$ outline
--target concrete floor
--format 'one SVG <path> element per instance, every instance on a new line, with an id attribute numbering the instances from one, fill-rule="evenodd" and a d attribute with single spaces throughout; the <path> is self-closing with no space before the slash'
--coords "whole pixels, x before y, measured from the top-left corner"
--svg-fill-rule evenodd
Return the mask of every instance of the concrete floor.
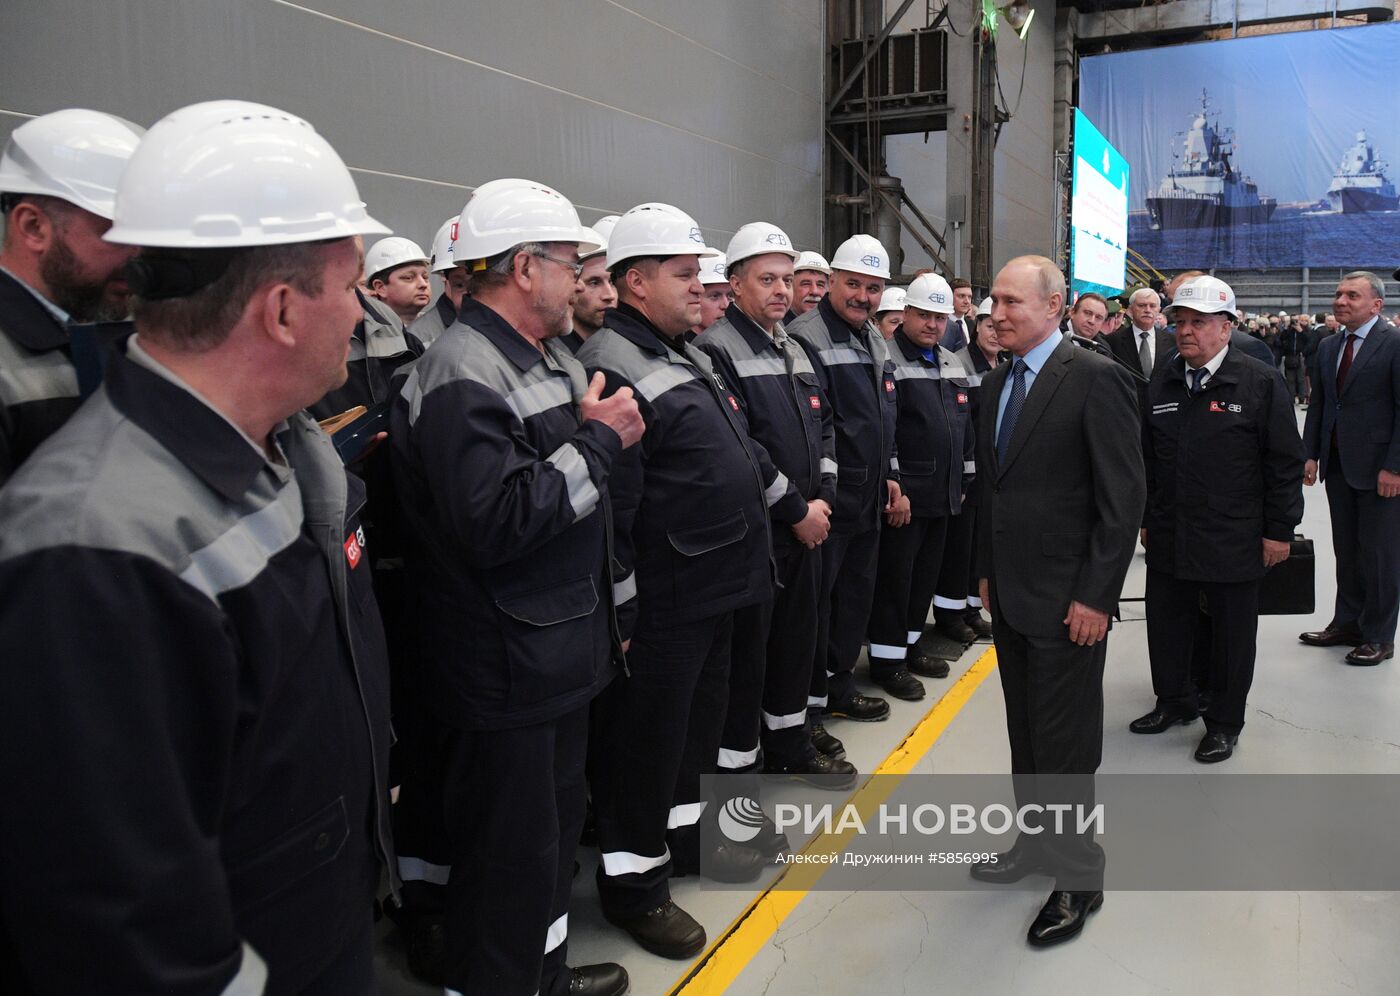
<path id="1" fill-rule="evenodd" d="M 1041 901 L 1040 893 L 893 892 L 811 892 L 730 985 L 729 993 L 777 996 L 837 993 L 1269 993 L 1400 993 L 1400 901 L 1393 893 L 1261 893 L 1110 892 L 1079 940 L 1044 952 L 1027 948 L 1023 935 Z M 1125 773 L 1400 773 L 1400 681 L 1394 660 L 1374 669 L 1344 666 L 1344 651 L 1304 648 L 1295 635 L 1328 622 L 1334 589 L 1326 499 L 1320 486 L 1307 490 L 1303 532 L 1317 542 L 1318 613 L 1311 617 L 1266 617 L 1261 620 L 1258 662 L 1246 726 L 1233 760 L 1207 769 L 1190 759 L 1203 727 L 1177 727 L 1155 738 L 1131 735 L 1126 724 L 1153 705 L 1141 604 L 1129 605 L 1112 633 L 1105 684 L 1104 772 Z M 637 996 L 667 993 L 691 966 L 649 956 L 601 919 L 592 882 L 593 855 L 585 853 L 570 919 L 570 963 L 620 961 L 628 968 Z M 1000 683 L 989 675 L 915 770 L 922 773 L 1005 772 L 1009 766 Z M 895 702 L 891 720 L 880 724 L 832 723 L 861 771 L 873 770 L 986 647 L 974 644 L 944 681 L 927 681 L 931 696 L 918 704 Z M 673 897 L 717 938 L 751 900 L 752 894 L 706 889 L 694 878 L 673 881 Z M 408 977 L 391 928 L 383 930 L 378 956 L 382 985 L 393 996 L 431 992 Z M 1124 595 L 1142 594 L 1144 566 L 1138 553 Z"/>

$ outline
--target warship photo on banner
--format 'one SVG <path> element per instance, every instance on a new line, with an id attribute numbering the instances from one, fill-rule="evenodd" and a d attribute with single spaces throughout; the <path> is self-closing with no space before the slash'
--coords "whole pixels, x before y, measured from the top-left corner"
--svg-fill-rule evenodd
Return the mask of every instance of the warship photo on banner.
<path id="1" fill-rule="evenodd" d="M 1243 269 L 1366 266 L 1391 270 L 1400 260 L 1400 202 L 1391 165 L 1400 155 L 1400 78 L 1389 59 L 1376 59 L 1376 53 L 1400 51 L 1400 24 L 1390 24 L 1255 37 L 1087 57 L 1080 63 L 1079 106 L 1123 155 L 1137 178 L 1129 205 L 1128 245 L 1160 269 L 1201 268 Z"/>

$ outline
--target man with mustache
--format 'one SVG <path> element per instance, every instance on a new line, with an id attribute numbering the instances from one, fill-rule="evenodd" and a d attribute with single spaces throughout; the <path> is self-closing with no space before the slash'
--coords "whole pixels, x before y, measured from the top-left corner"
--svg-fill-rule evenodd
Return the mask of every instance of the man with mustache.
<path id="1" fill-rule="evenodd" d="M 828 290 L 830 271 L 830 266 L 824 257 L 817 253 L 805 250 L 797 257 L 793 277 L 793 297 L 791 305 L 783 320 L 784 325 L 789 325 L 797 318 L 816 307 Z"/>
<path id="2" fill-rule="evenodd" d="M 819 603 L 818 634 L 809 704 L 814 746 L 831 757 L 844 757 L 844 748 L 822 725 L 823 716 L 878 722 L 890 714 L 887 700 L 866 696 L 855 690 L 852 671 L 865 635 L 874 591 L 877 549 L 882 517 L 892 526 L 903 526 L 910 518 L 909 502 L 901 492 L 895 446 L 895 370 L 886 343 L 870 320 L 889 276 L 889 255 L 878 240 L 862 233 L 843 242 L 833 257 L 831 288 L 819 305 L 796 320 L 788 331 L 808 352 L 821 387 L 832 405 L 835 423 L 838 481 L 830 535 L 822 547 L 822 599 Z"/>
<path id="3" fill-rule="evenodd" d="M 114 194 L 120 175 L 144 132 L 128 122 L 96 111 L 74 109 L 54 112 L 28 121 L 13 132 L 0 160 L 0 212 L 4 217 L 4 239 L 0 247 L 0 484 L 76 410 L 82 399 L 74 359 L 75 346 L 96 364 L 97 346 L 90 334 L 72 343 L 68 327 L 72 323 L 121 320 L 128 315 L 128 293 L 121 269 L 136 251 L 131 247 L 102 241 L 111 224 Z"/>

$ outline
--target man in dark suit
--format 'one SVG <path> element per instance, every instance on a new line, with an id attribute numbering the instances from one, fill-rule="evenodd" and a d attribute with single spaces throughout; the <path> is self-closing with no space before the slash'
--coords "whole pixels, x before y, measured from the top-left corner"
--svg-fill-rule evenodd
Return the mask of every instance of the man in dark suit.
<path id="1" fill-rule="evenodd" d="M 1143 536 L 1147 552 L 1147 628 L 1153 687 L 1158 701 L 1152 711 L 1129 724 L 1132 733 L 1155 734 L 1198 717 L 1198 694 L 1192 687 L 1192 670 L 1202 672 L 1202 684 L 1216 690 L 1205 710 L 1206 732 L 1194 756 L 1201 764 L 1228 760 L 1244 723 L 1246 698 L 1254 672 L 1260 582 L 1268 568 L 1288 557 L 1293 530 L 1302 517 L 1302 448 L 1289 395 L 1273 369 L 1229 346 L 1235 294 L 1223 281 L 1203 275 L 1181 285 L 1170 306 L 1179 352 L 1151 385 L 1143 440 L 1149 495 Z M 1210 609 L 1207 641 L 1192 651 L 1202 597 Z"/>
<path id="2" fill-rule="evenodd" d="M 1155 328 L 1155 322 L 1160 310 L 1160 298 L 1156 291 L 1146 287 L 1136 289 L 1130 296 L 1127 309 L 1128 321 L 1118 330 L 1107 337 L 1111 349 L 1121 361 L 1138 370 L 1150 378 L 1157 369 L 1165 363 L 1175 343 L 1167 330 Z"/>
<path id="3" fill-rule="evenodd" d="M 976 309 L 973 302 L 973 291 L 970 282 L 962 278 L 954 278 L 949 281 L 953 296 L 953 316 L 948 323 L 946 332 L 941 347 L 949 352 L 955 352 L 970 343 L 975 335 Z"/>
<path id="4" fill-rule="evenodd" d="M 993 617 L 993 634 L 999 660 L 1018 805 L 1072 796 L 1072 804 L 1093 804 L 1092 776 L 1101 761 L 1105 638 L 1133 552 L 1146 496 L 1140 433 L 1121 431 L 1138 420 L 1131 377 L 1112 360 L 1068 343 L 1056 331 L 1065 296 L 1064 278 L 1049 259 L 1030 255 L 1011 260 L 995 278 L 992 313 L 999 342 L 1015 359 L 987 374 L 982 383 L 984 413 L 977 427 L 977 461 L 986 470 L 978 528 L 979 590 Z M 1012 882 L 1036 872 L 1053 872 L 1057 885 L 1027 933 L 1032 946 L 1045 946 L 1077 936 L 1089 914 L 1102 904 L 1103 853 L 1090 834 L 1050 834 L 1022 834 L 1009 852 L 971 870 L 981 881 Z M 1041 776 L 1086 776 L 1071 790 L 1051 790 Z"/>
<path id="5" fill-rule="evenodd" d="M 1384 285 L 1376 274 L 1358 270 L 1342 277 L 1332 307 L 1343 333 L 1325 338 L 1316 351 L 1311 377 L 1313 395 L 1305 423 L 1305 484 L 1313 485 L 1319 476 L 1324 479 L 1331 517 L 1337 576 L 1337 593 L 1333 617 L 1324 630 L 1300 634 L 1302 642 L 1315 646 L 1353 645 L 1345 660 L 1350 665 L 1374 666 L 1393 656 L 1400 592 L 1400 428 L 1400 334 L 1379 315 L 1384 303 Z"/>

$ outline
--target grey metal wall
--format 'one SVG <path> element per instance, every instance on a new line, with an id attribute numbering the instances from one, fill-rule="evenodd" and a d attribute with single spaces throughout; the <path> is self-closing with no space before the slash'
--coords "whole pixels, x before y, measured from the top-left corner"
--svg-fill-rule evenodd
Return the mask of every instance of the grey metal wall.
<path id="1" fill-rule="evenodd" d="M 426 243 L 443 218 L 459 210 L 473 186 L 501 176 L 523 176 L 551 184 L 575 201 L 585 222 L 648 200 L 671 201 L 694 215 L 709 239 L 722 247 L 741 224 L 755 219 L 776 222 L 805 248 L 821 241 L 823 5 L 819 0 L 283 0 L 7 0 L 0 51 L 0 141 L 26 117 L 73 105 L 105 110 L 147 126 L 174 108 L 199 100 L 232 97 L 264 102 L 300 114 L 329 139 L 352 169 L 373 214 L 402 234 Z"/>

